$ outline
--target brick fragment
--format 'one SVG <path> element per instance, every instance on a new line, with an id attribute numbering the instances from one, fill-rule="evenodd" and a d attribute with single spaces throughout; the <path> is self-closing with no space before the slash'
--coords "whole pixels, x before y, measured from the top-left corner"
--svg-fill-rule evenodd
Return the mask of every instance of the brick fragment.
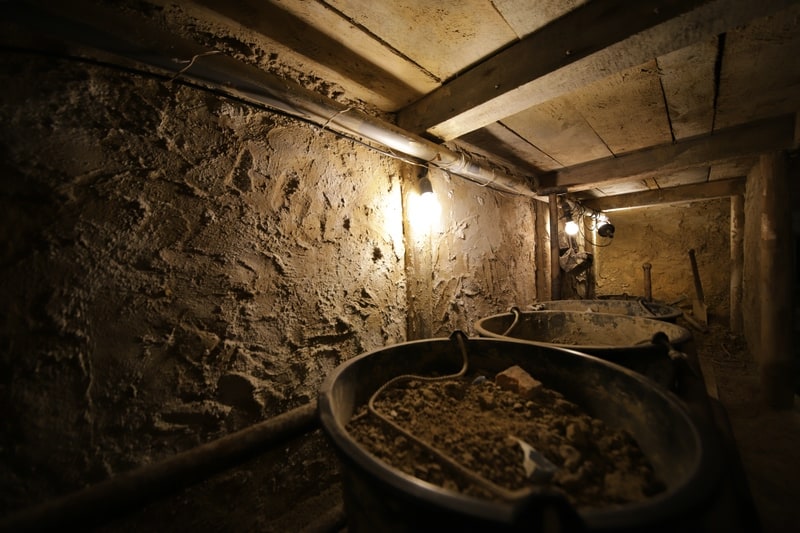
<path id="1" fill-rule="evenodd" d="M 538 388 L 542 386 L 542 383 L 535 379 L 527 372 L 517 365 L 515 365 L 497 374 L 495 378 L 495 382 L 500 388 L 516 392 L 521 397 L 525 399 L 530 399 L 534 397 Z"/>

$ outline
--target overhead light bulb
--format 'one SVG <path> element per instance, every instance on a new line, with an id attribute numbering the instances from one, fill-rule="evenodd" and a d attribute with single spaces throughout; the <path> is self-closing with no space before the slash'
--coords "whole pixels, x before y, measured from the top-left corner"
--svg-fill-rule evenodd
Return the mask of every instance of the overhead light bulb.
<path id="1" fill-rule="evenodd" d="M 576 235 L 579 231 L 579 227 L 577 223 L 573 220 L 568 220 L 570 221 L 567 221 L 564 228 L 567 235 L 572 236 Z"/>
<path id="2" fill-rule="evenodd" d="M 566 221 L 564 228 L 565 233 L 570 236 L 574 236 L 578 234 L 579 228 L 577 224 L 572 217 L 572 208 L 570 203 L 564 198 L 562 198 L 561 203 L 563 213 L 563 217 Z"/>
<path id="3" fill-rule="evenodd" d="M 441 208 L 435 193 L 434 193 L 431 181 L 428 175 L 428 170 L 426 166 L 419 174 L 415 189 L 416 194 L 411 194 L 409 209 L 409 215 L 414 226 L 425 231 L 434 231 L 438 230 Z"/>

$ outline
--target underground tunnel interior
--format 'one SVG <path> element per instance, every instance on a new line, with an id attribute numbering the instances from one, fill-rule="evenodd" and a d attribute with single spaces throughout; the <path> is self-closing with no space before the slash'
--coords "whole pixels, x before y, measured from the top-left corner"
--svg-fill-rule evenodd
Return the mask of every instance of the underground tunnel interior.
<path id="1" fill-rule="evenodd" d="M 249 69 L 230 85 L 178 74 L 213 58 L 249 62 L 242 37 L 217 34 L 215 2 L 177 3 L 122 3 L 122 17 L 143 16 L 153 25 L 197 16 L 180 32 L 217 51 L 209 56 L 190 54 L 170 69 L 137 61 L 124 50 L 74 40 L 45 24 L 38 28 L 22 15 L 3 23 L 2 178 L 2 351 L 0 477 L 4 488 L 0 516 L 8 517 L 153 466 L 299 409 L 298 421 L 285 439 L 194 479 L 190 472 L 173 486 L 99 505 L 102 499 L 49 510 L 50 516 L 107 531 L 300 531 L 344 529 L 339 461 L 311 411 L 324 381 L 342 364 L 362 354 L 412 340 L 448 338 L 455 330 L 476 337 L 475 320 L 547 300 L 645 295 L 645 264 L 654 300 L 674 304 L 685 313 L 676 322 L 693 333 L 689 350 L 701 365 L 709 404 L 723 408 L 720 433 L 731 441 L 745 481 L 743 509 L 752 501 L 764 531 L 786 531 L 797 521 L 798 467 L 794 458 L 800 423 L 794 402 L 796 349 L 794 321 L 797 226 L 789 204 L 778 206 L 777 247 L 766 248 L 762 223 L 775 213 L 764 198 L 797 199 L 798 163 L 791 146 L 779 144 L 736 161 L 718 192 L 675 198 L 660 186 L 658 202 L 636 190 L 594 197 L 583 186 L 573 191 L 535 190 L 536 179 L 513 181 L 520 164 L 496 163 L 472 144 L 441 143 L 389 128 L 383 134 L 435 151 L 428 161 L 373 142 L 336 122 L 368 116 L 358 127 L 395 124 L 394 114 L 315 75 L 275 62 L 266 46 L 252 55 L 342 106 L 325 120 L 316 120 L 294 100 L 278 108 L 253 93 Z M 616 228 L 613 237 L 598 234 L 590 217 L 577 217 L 581 227 L 574 238 L 565 234 L 563 200 L 570 199 L 574 211 L 604 212 Z M 709 326 L 694 325 L 696 291 L 687 250 L 695 249 Z M 438 204 L 419 208 L 418 180 L 427 177 Z M 798 10 L 790 8 L 784 33 L 796 42 Z M 777 301 L 779 341 L 770 338 L 771 297 Z M 770 409 L 766 384 L 776 384 L 784 408 Z M 779 349 L 779 379 L 764 372 Z M 462 176 L 459 163 L 435 164 L 449 156 L 466 157 Z M 347 2 L 318 3 L 345 12 Z M 552 177 L 553 168 L 522 174 Z M 786 120 L 767 122 L 783 131 Z"/>

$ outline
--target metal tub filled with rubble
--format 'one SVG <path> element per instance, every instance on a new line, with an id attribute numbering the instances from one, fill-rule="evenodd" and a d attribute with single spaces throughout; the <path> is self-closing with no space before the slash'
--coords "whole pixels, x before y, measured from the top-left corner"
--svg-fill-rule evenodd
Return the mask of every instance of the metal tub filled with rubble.
<path id="1" fill-rule="evenodd" d="M 532 341 L 583 352 L 622 365 L 643 375 L 668 388 L 674 387 L 679 365 L 685 357 L 679 350 L 692 339 L 691 332 L 681 326 L 665 321 L 648 318 L 615 314 L 578 311 L 520 311 L 515 308 L 508 312 L 486 317 L 475 322 L 474 327 L 480 336 L 500 339 Z"/>
<path id="2" fill-rule="evenodd" d="M 381 531 L 636 531 L 654 528 L 680 528 L 696 519 L 718 478 L 714 434 L 693 416 L 677 398 L 631 370 L 577 352 L 531 342 L 467 337 L 457 331 L 450 339 L 432 339 L 403 343 L 364 354 L 340 365 L 323 384 L 319 398 L 319 418 L 341 461 L 345 508 L 350 533 Z"/>

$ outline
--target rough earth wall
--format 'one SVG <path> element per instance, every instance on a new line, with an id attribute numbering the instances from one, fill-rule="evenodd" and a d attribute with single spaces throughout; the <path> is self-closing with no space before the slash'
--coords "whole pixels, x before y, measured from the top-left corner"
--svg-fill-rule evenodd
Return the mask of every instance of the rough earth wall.
<path id="1" fill-rule="evenodd" d="M 429 228 L 420 228 L 410 220 L 407 227 L 409 264 L 409 338 L 449 336 L 455 329 L 474 335 L 474 322 L 486 316 L 507 311 L 514 305 L 523 306 L 536 299 L 536 250 L 538 246 L 535 229 L 536 202 L 528 198 L 504 195 L 451 176 L 440 170 L 430 172 L 431 183 L 440 205 L 441 213 L 438 223 Z"/>
<path id="2" fill-rule="evenodd" d="M 6 55 L 2 58 L 2 254 L 0 284 L 3 306 L 0 336 L 3 412 L 0 475 L 4 487 L 2 509 L 20 507 L 173 454 L 314 399 L 322 379 L 344 359 L 405 338 L 404 252 L 398 162 L 316 128 L 184 86 L 71 62 L 47 61 L 32 56 Z M 305 461 L 294 460 L 300 478 L 320 460 L 310 453 Z"/>
<path id="3" fill-rule="evenodd" d="M 405 340 L 407 317 L 416 316 L 424 329 L 409 336 L 447 335 L 454 329 L 470 330 L 473 320 L 534 298 L 534 202 L 493 192 L 437 171 L 431 173 L 442 207 L 440 225 L 429 237 L 434 247 L 415 251 L 431 259 L 421 267 L 406 256 L 403 213 L 409 166 L 313 126 L 176 83 L 71 61 L 8 53 L 2 56 L 0 228 L 3 243 L 0 270 L 0 400 L 3 406 L 0 479 L 4 488 L 0 514 L 67 493 L 213 439 L 314 399 L 321 381 L 337 364 L 360 353 Z M 336 463 L 318 432 L 155 506 L 113 530 L 295 530 L 303 526 L 288 512 L 300 503 L 335 493 Z M 430 305 L 420 313 L 406 295 L 424 295 Z M 304 509 L 299 520 L 312 520 L 321 513 Z"/>
<path id="4" fill-rule="evenodd" d="M 644 295 L 644 277 L 642 265 L 648 261 L 651 265 L 652 294 L 654 299 L 669 302 L 685 297 L 681 304 L 691 306 L 695 291 L 688 249 L 694 248 L 706 303 L 713 318 L 727 324 L 729 318 L 730 272 L 730 200 L 726 198 L 686 204 L 658 206 L 613 212 L 609 216 L 616 229 L 615 235 L 608 246 L 597 247 L 595 253 L 596 292 L 600 295 L 621 294 L 640 296 Z M 606 244 L 608 239 L 599 239 L 598 243 Z"/>

